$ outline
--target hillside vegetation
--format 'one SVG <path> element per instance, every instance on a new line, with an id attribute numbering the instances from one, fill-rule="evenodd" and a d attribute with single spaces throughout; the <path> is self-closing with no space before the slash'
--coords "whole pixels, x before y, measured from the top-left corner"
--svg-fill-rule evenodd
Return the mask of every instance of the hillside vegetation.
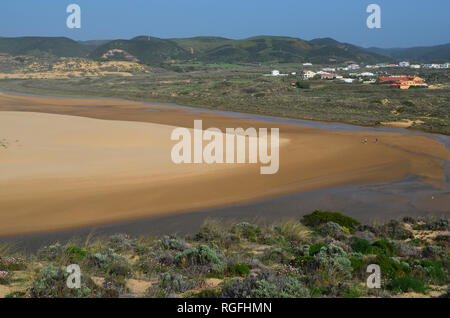
<path id="1" fill-rule="evenodd" d="M 24 37 L 22 38 L 0 38 L 0 52 L 15 55 L 50 55 L 72 57 L 87 57 L 98 59 L 128 60 L 148 64 L 158 64 L 173 61 L 196 61 L 212 63 L 251 63 L 272 62 L 289 63 L 296 62 L 330 63 L 350 61 L 370 63 L 386 61 L 386 57 L 349 44 L 344 44 L 333 40 L 327 41 L 320 39 L 307 42 L 298 38 L 271 36 L 260 36 L 239 40 L 234 40 L 217 37 L 200 37 L 173 39 L 163 39 L 147 36 L 141 36 L 128 40 L 96 41 L 76 42 L 66 38 Z"/>

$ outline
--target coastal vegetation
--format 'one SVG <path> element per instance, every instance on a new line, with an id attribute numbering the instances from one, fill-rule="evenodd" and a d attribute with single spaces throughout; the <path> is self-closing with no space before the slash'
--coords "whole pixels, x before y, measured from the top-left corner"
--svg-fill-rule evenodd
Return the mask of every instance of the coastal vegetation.
<path id="1" fill-rule="evenodd" d="M 197 232 L 182 237 L 174 235 L 133 237 L 125 234 L 118 234 L 107 237 L 89 237 L 82 241 L 57 242 L 43 247 L 31 254 L 23 254 L 12 246 L 3 246 L 0 250 L 0 297 L 191 297 L 195 298 L 238 297 L 254 298 L 277 297 L 448 297 L 450 259 L 449 220 L 430 217 L 413 219 L 409 217 L 380 224 L 361 224 L 353 219 L 338 213 L 316 211 L 299 219 L 287 220 L 269 224 L 244 222 L 228 223 L 218 220 L 207 220 Z M 367 276 L 366 269 L 369 264 L 379 265 L 381 272 L 381 288 L 369 289 L 366 284 Z M 66 270 L 70 264 L 78 264 L 81 269 L 81 289 L 69 289 L 66 284 L 69 274 Z"/>

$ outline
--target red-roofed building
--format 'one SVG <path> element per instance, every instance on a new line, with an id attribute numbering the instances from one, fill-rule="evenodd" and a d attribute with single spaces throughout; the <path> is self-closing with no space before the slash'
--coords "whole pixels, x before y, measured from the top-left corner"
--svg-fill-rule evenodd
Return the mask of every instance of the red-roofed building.
<path id="1" fill-rule="evenodd" d="M 401 75 L 397 76 L 379 77 L 379 81 L 382 83 L 390 84 L 392 86 L 398 87 L 402 89 L 408 89 L 412 86 L 419 86 L 426 87 L 427 85 L 424 79 L 416 76 L 406 76 Z"/>

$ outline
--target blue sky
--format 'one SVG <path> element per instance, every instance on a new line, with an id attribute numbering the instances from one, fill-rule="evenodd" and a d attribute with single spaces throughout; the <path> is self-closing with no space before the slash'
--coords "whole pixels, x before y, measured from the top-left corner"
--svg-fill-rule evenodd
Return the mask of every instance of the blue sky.
<path id="1" fill-rule="evenodd" d="M 280 35 L 297 37 L 308 40 L 319 37 L 331 37 L 341 41 L 363 46 L 394 47 L 401 47 L 442 44 L 450 42 L 450 0 L 267 0 L 84 0 L 0 0 L 0 36 L 65 36 L 78 40 L 129 38 L 139 35 L 150 35 L 164 38 L 206 35 L 233 38 L 242 38 L 258 35 Z M 80 5 L 82 12 L 82 29 L 67 29 L 66 24 L 66 6 L 72 3 Z M 367 29 L 366 22 L 368 15 L 365 8 L 372 3 L 380 4 L 382 11 L 382 29 Z"/>

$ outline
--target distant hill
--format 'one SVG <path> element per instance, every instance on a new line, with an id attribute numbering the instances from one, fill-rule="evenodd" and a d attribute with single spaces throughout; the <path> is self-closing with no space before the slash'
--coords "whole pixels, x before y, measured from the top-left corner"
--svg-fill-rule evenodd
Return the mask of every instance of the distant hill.
<path id="1" fill-rule="evenodd" d="M 84 57 L 88 55 L 90 50 L 89 47 L 81 44 L 68 38 L 62 37 L 20 37 L 16 38 L 0 38 L 0 53 L 4 53 L 14 55 L 33 55 L 38 56 L 48 54 L 60 57 Z"/>
<path id="2" fill-rule="evenodd" d="M 385 56 L 380 54 L 376 52 L 372 52 L 360 47 L 351 44 L 339 42 L 331 38 L 320 38 L 309 41 L 310 45 L 311 44 L 321 48 L 320 49 L 316 49 L 319 55 L 333 57 L 338 60 L 349 59 L 359 63 L 363 62 L 366 63 L 372 63 L 383 62 L 387 60 Z"/>
<path id="3" fill-rule="evenodd" d="M 98 47 L 95 50 L 91 52 L 90 57 L 95 58 L 118 59 L 132 59 L 147 64 L 163 63 L 169 60 L 186 60 L 190 57 L 187 51 L 172 41 L 148 36 L 140 36 L 129 40 L 114 40 Z"/>
<path id="4" fill-rule="evenodd" d="M 306 41 L 298 38 L 275 36 L 259 36 L 236 40 L 220 37 L 198 36 L 200 37 L 163 39 L 149 36 L 141 36 L 128 40 L 108 40 L 76 41 L 63 37 L 38 37 L 0 38 L 0 54 L 23 55 L 52 55 L 60 57 L 89 57 L 95 59 L 118 60 L 128 60 L 148 64 L 159 64 L 171 61 L 199 61 L 207 63 L 259 63 L 263 62 L 292 63 L 311 62 L 317 64 L 329 64 L 353 61 L 357 63 L 369 63 L 386 62 L 405 59 L 420 62 L 442 62 L 450 60 L 450 44 L 430 47 L 419 47 L 404 49 L 388 49 L 372 48 L 366 49 L 350 44 L 337 41 L 331 38 L 322 38 Z"/>
<path id="5" fill-rule="evenodd" d="M 392 58 L 396 60 L 407 60 L 419 62 L 437 62 L 435 63 L 444 62 L 450 62 L 450 43 L 447 44 L 427 47 L 398 48 L 385 49 L 373 47 L 367 49 L 368 51 L 386 56 Z"/>
<path id="6" fill-rule="evenodd" d="M 323 39 L 319 39 L 308 42 L 297 38 L 272 36 L 258 36 L 240 40 L 233 40 L 220 37 L 208 37 L 178 38 L 165 40 L 153 38 L 155 42 L 152 46 L 152 50 L 167 52 L 170 47 L 167 42 L 176 45 L 177 50 L 171 52 L 176 54 L 161 54 L 170 55 L 172 59 L 188 59 L 211 63 L 262 62 L 301 62 L 310 61 L 314 63 L 342 62 L 351 60 L 358 62 L 369 62 L 386 61 L 385 57 L 348 44 L 344 44 L 330 39 L 330 45 L 323 43 Z M 149 47 L 140 46 L 136 47 L 125 41 L 119 43 L 113 41 L 97 49 L 91 56 L 97 57 L 114 48 L 124 50 L 133 55 L 140 60 L 149 63 L 161 62 L 156 60 L 154 56 L 148 56 Z"/>

